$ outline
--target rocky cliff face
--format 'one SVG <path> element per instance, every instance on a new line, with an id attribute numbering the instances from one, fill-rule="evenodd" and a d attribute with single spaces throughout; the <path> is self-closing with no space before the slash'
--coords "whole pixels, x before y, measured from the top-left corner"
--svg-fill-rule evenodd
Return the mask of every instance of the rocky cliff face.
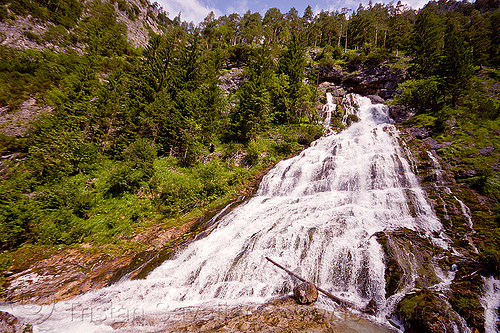
<path id="1" fill-rule="evenodd" d="M 437 293 L 434 288 L 424 287 L 407 295 L 400 304 L 399 311 L 407 326 L 429 332 L 443 332 L 442 327 L 447 327 L 451 321 L 458 324 L 457 313 L 473 330 L 484 331 L 484 311 L 480 299 L 483 292 L 483 283 L 481 275 L 489 276 L 488 268 L 478 260 L 478 247 L 483 239 L 474 228 L 480 228 L 482 214 L 490 209 L 491 200 L 481 195 L 467 184 L 457 182 L 458 175 L 453 172 L 450 167 L 436 152 L 440 146 L 430 137 L 412 128 L 399 127 L 402 132 L 402 145 L 406 148 L 408 156 L 435 211 L 442 223 L 450 243 L 449 249 L 436 256 L 437 251 L 424 244 L 418 245 L 427 251 L 432 250 L 432 257 L 440 259 L 432 265 L 448 273 L 447 283 L 441 286 Z M 388 253 L 388 263 L 394 263 L 392 270 L 386 271 L 388 281 L 392 281 L 391 272 L 396 273 L 402 269 L 397 263 L 397 257 Z M 412 237 L 408 243 L 408 235 L 405 235 L 406 245 L 414 242 Z M 429 276 L 423 269 L 423 276 Z"/>
<path id="2" fill-rule="evenodd" d="M 45 41 L 42 37 L 54 23 L 40 20 L 29 15 L 25 16 L 16 15 L 15 20 L 7 19 L 0 24 L 0 45 L 21 49 L 33 49 L 38 50 L 49 49 L 58 52 L 66 48 L 53 41 Z M 155 18 L 162 14 L 162 10 L 157 3 L 151 5 L 148 1 L 134 0 L 127 0 L 128 7 L 137 8 L 137 13 L 133 19 L 119 5 L 117 1 L 111 2 L 115 8 L 118 20 L 126 25 L 128 40 L 135 46 L 139 46 L 143 47 L 147 45 L 149 38 L 150 31 L 158 34 L 162 32 L 162 28 Z M 74 45 L 69 48 L 78 50 L 82 50 L 85 45 Z M 89 15 L 87 12 L 83 12 L 82 18 Z M 75 30 L 71 29 L 68 32 Z"/>
<path id="3" fill-rule="evenodd" d="M 337 89 L 341 86 L 347 93 L 351 92 L 366 96 L 373 95 L 381 98 L 380 102 L 392 98 L 396 95 L 398 84 L 403 81 L 406 74 L 404 70 L 399 70 L 384 66 L 370 67 L 362 64 L 354 66 L 347 64 L 341 68 L 330 66 L 324 66 L 319 68 L 319 82 L 332 85 L 332 89 Z"/>

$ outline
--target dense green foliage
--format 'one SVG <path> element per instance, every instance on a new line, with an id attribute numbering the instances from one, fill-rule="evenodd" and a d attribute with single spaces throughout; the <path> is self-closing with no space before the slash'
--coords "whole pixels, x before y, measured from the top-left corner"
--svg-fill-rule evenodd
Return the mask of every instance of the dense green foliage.
<path id="1" fill-rule="evenodd" d="M 137 49 L 126 39 L 126 27 L 118 18 L 118 10 L 136 21 L 141 9 L 123 0 L 82 2 L 77 0 L 47 1 L 12 0 L 0 2 L 0 21 L 12 21 L 19 15 L 28 14 L 51 23 L 41 36 L 26 30 L 23 35 L 41 45 L 48 42 L 61 46 L 60 51 L 17 50 L 0 45 L 0 105 L 14 111 L 30 97 L 54 108 L 52 112 L 37 119 L 24 138 L 0 137 L 2 156 L 0 172 L 0 250 L 13 250 L 24 244 L 119 243 L 131 238 L 143 228 L 153 224 L 174 225 L 183 216 L 222 204 L 235 194 L 255 173 L 302 148 L 322 134 L 318 119 L 319 94 L 317 85 L 320 66 L 406 66 L 399 56 L 410 56 L 408 80 L 400 85 L 401 94 L 394 101 L 416 109 L 413 126 L 431 128 L 438 143 L 451 142 L 438 151 L 458 175 L 472 174 L 462 179 L 491 199 L 492 208 L 500 202 L 500 170 L 490 167 L 498 162 L 498 153 L 486 154 L 500 149 L 498 134 L 500 105 L 494 89 L 500 80 L 500 12 L 481 0 L 474 3 L 450 1 L 431 2 L 418 12 L 401 4 L 359 6 L 350 16 L 348 11 L 322 11 L 315 16 L 309 6 L 301 17 L 293 7 L 287 14 L 271 7 L 263 17 L 258 13 L 233 14 L 216 18 L 212 12 L 198 27 L 180 21 L 180 17 L 170 20 L 162 10 L 145 2 L 148 18 L 160 24 L 164 31 L 159 36 L 151 31 L 147 47 Z M 495 244 L 498 240 L 500 208 L 495 208 L 483 219 L 489 223 L 479 259 L 494 266 L 500 264 L 500 252 Z M 221 89 L 220 75 L 233 73 L 236 68 L 240 81 L 236 89 Z M 10 261 L 9 253 L 0 255 L 0 266 L 7 266 Z"/>
<path id="2" fill-rule="evenodd" d="M 314 96 L 302 81 L 305 64 L 305 49 L 301 39 L 294 37 L 286 49 L 256 45 L 245 47 L 241 52 L 231 47 L 207 47 L 207 32 L 179 22 L 171 22 L 163 35 L 152 34 L 145 50 L 136 50 L 126 39 L 124 25 L 118 21 L 115 6 L 97 0 L 87 5 L 90 15 L 80 18 L 72 33 L 76 41 L 85 45 L 84 52 L 23 51 L 2 47 L 1 76 L 2 98 L 0 103 L 14 110 L 30 96 L 53 107 L 53 111 L 38 118 L 24 138 L 1 137 L 1 151 L 13 156 L 2 161 L 2 179 L 0 183 L 0 249 L 14 249 L 25 243 L 46 244 L 100 243 L 119 242 L 133 236 L 140 228 L 192 212 L 235 195 L 237 189 L 256 172 L 301 148 L 321 136 L 321 127 L 301 117 L 314 111 Z M 224 65 L 235 60 L 243 67 L 244 84 L 233 94 L 225 95 L 217 85 Z M 249 26 L 260 17 L 248 17 Z M 250 34 L 244 38 L 245 43 L 255 37 Z"/>

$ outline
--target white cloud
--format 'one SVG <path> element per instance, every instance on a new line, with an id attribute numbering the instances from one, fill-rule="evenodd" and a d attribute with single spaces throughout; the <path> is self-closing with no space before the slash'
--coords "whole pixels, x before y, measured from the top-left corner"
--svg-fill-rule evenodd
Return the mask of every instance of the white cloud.
<path id="1" fill-rule="evenodd" d="M 427 0 L 402 0 L 402 3 L 407 5 L 413 9 L 420 9 L 426 4 L 431 1 Z"/>
<path id="2" fill-rule="evenodd" d="M 157 1 L 169 15 L 168 16 L 172 19 L 177 16 L 180 11 L 181 13 L 181 21 L 193 22 L 196 24 L 200 23 L 212 10 L 218 16 L 222 14 L 218 9 L 207 6 L 203 4 L 198 0 L 157 0 Z"/>
<path id="3" fill-rule="evenodd" d="M 241 1 L 236 1 L 232 3 L 235 5 L 231 5 L 226 8 L 226 13 L 238 13 L 241 15 L 245 13 L 249 8 L 248 0 L 239 0 Z"/>
<path id="4" fill-rule="evenodd" d="M 359 6 L 360 3 L 364 6 L 368 6 L 369 0 L 336 0 L 334 1 L 330 0 L 326 1 L 328 4 L 326 10 L 334 11 L 335 10 L 340 10 L 345 7 L 351 9 L 355 11 Z M 413 9 L 419 9 L 423 7 L 430 0 L 401 0 L 402 3 L 407 5 Z M 398 0 L 372 0 L 372 4 L 379 3 L 383 3 L 388 4 L 392 3 L 395 5 Z M 315 8 L 314 12 L 317 13 L 322 9 L 324 9 L 317 5 Z"/>

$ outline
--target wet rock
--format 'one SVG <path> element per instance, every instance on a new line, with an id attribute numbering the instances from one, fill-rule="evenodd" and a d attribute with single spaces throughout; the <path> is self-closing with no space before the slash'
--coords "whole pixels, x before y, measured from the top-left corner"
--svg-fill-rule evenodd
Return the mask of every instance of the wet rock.
<path id="1" fill-rule="evenodd" d="M 370 99 L 373 104 L 381 104 L 385 102 L 385 100 L 381 97 L 377 95 L 368 95 L 367 97 Z"/>
<path id="2" fill-rule="evenodd" d="M 18 322 L 18 318 L 8 312 L 0 311 L 0 332 L 25 333 L 31 333 L 32 329 L 31 325 L 26 324 Z"/>
<path id="3" fill-rule="evenodd" d="M 304 282 L 293 289 L 294 296 L 297 303 L 302 304 L 308 304 L 312 303 L 316 301 L 318 297 L 318 292 L 316 288 L 313 284 L 308 282 Z"/>
<path id="4" fill-rule="evenodd" d="M 477 273 L 469 277 L 460 276 L 453 281 L 451 285 L 451 289 L 453 292 L 450 296 L 449 301 L 455 310 L 462 315 L 463 318 L 467 320 L 469 326 L 474 328 L 484 333 L 484 309 L 481 303 L 480 296 L 482 296 L 484 291 L 484 285 L 483 280 Z M 468 269 L 465 273 L 469 274 Z"/>
<path id="5" fill-rule="evenodd" d="M 302 332 L 339 332 L 350 333 L 359 332 L 382 333 L 390 333 L 395 331 L 341 309 L 336 310 L 335 312 L 317 308 L 313 306 L 298 306 L 292 297 L 286 296 L 271 300 L 263 305 L 242 305 L 231 307 L 202 308 L 198 307 L 179 309 L 165 314 L 166 321 L 156 317 L 154 321 L 145 320 L 144 324 L 149 324 L 154 331 L 163 333 L 194 332 L 269 332 L 279 333 Z M 126 323 L 126 326 L 116 326 L 125 331 L 134 331 L 133 323 Z"/>
<path id="6" fill-rule="evenodd" d="M 401 291 L 408 285 L 413 284 L 417 288 L 425 288 L 439 282 L 440 281 L 434 270 L 433 261 L 435 261 L 434 256 L 441 251 L 440 248 L 430 243 L 429 240 L 423 237 L 413 230 L 407 229 L 400 229 L 390 232 L 378 232 L 375 235 L 385 254 L 385 261 L 386 267 L 385 271 L 386 289 L 386 296 L 387 298 Z M 413 277 L 407 274 L 412 269 L 419 271 L 419 276 L 413 281 Z M 446 263 L 444 258 L 441 264 L 445 267 Z M 411 207 L 409 209 L 416 209 Z"/>
<path id="7" fill-rule="evenodd" d="M 378 308 L 376 303 L 374 299 L 370 300 L 366 307 L 363 310 L 363 312 L 371 315 L 375 315 L 377 311 Z"/>
<path id="8" fill-rule="evenodd" d="M 390 105 L 389 108 L 389 115 L 395 122 L 400 123 L 408 120 L 414 116 L 416 112 L 412 109 L 405 106 L 397 105 Z"/>
<path id="9" fill-rule="evenodd" d="M 350 114 L 346 117 L 345 122 L 347 126 L 349 126 L 353 124 L 354 123 L 359 122 L 359 117 L 355 116 L 357 115 Z"/>
<path id="10" fill-rule="evenodd" d="M 17 324 L 18 320 L 15 316 L 7 312 L 1 311 L 0 312 L 0 321 L 7 324 L 8 325 L 13 325 Z"/>
<path id="11" fill-rule="evenodd" d="M 460 317 L 451 307 L 448 303 L 427 289 L 424 289 L 411 294 L 406 295 L 397 307 L 397 311 L 401 318 L 404 324 L 406 332 L 428 332 L 432 333 L 451 332 L 465 332 L 469 329 L 464 327 Z"/>
<path id="12" fill-rule="evenodd" d="M 421 127 L 419 128 L 410 128 L 409 130 L 411 134 L 415 137 L 419 139 L 423 139 L 431 136 L 433 132 L 431 131 L 433 130 L 427 127 Z"/>
<path id="13" fill-rule="evenodd" d="M 459 170 L 457 173 L 457 178 L 468 178 L 475 177 L 477 174 L 478 173 L 474 170 Z"/>
<path id="14" fill-rule="evenodd" d="M 439 143 L 433 138 L 432 137 L 429 137 L 424 139 L 424 140 L 430 147 L 430 148 L 435 150 L 449 146 L 454 142 L 447 142 Z"/>

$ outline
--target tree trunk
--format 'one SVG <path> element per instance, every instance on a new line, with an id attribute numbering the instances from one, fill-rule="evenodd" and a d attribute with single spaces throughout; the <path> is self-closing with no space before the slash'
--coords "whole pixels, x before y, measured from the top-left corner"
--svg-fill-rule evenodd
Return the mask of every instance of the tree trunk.
<path id="1" fill-rule="evenodd" d="M 342 32 L 343 25 L 341 23 L 340 25 L 340 30 L 338 40 L 338 46 L 340 47 Z"/>
<path id="2" fill-rule="evenodd" d="M 345 52 L 347 52 L 348 38 L 348 29 L 346 29 L 345 44 Z"/>
<path id="3" fill-rule="evenodd" d="M 319 287 L 315 286 L 317 290 L 321 292 L 331 299 L 338 303 L 338 304 L 343 305 L 350 307 L 354 309 L 361 310 L 355 305 L 347 301 L 341 299 L 335 296 Z M 266 258 L 266 259 L 292 276 L 303 282 L 310 282 L 301 277 L 289 270 L 267 257 Z"/>

